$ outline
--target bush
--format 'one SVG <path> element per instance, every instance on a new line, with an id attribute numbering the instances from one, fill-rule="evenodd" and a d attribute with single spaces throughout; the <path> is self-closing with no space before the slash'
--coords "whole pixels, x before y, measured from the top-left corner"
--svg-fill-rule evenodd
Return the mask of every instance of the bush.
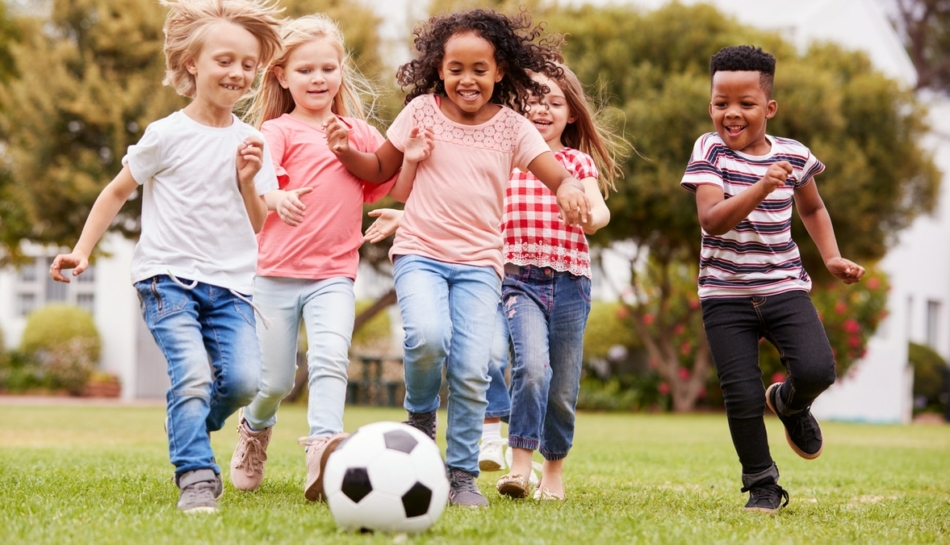
<path id="1" fill-rule="evenodd" d="M 40 365 L 46 377 L 47 386 L 54 389 L 64 389 L 74 395 L 79 395 L 98 363 L 101 350 L 101 342 L 91 314 L 79 307 L 63 304 L 51 304 L 32 312 L 28 318 L 21 342 L 20 351 Z"/>
<path id="2" fill-rule="evenodd" d="M 925 412 L 943 412 L 941 397 L 944 391 L 944 374 L 946 370 L 946 361 L 936 352 L 927 346 L 911 342 L 908 348 L 908 358 L 914 373 L 913 391 L 914 403 L 914 413 Z"/>
<path id="3" fill-rule="evenodd" d="M 6 349 L 4 335 L 2 329 L 0 329 L 0 371 L 6 368 L 8 364 L 8 360 L 9 356 Z M 0 385 L 2 385 L 2 379 L 0 379 Z"/>
<path id="4" fill-rule="evenodd" d="M 388 352 L 392 343 L 391 321 L 388 311 L 384 309 L 378 313 L 358 330 L 353 332 L 352 347 L 351 353 L 366 354 L 384 354 Z M 374 304 L 376 300 L 362 299 L 356 302 L 356 316 Z"/>

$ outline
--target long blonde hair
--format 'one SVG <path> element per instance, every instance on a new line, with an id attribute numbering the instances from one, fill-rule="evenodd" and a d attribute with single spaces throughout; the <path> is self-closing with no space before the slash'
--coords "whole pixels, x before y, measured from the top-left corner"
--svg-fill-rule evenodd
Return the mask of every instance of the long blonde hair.
<path id="1" fill-rule="evenodd" d="M 615 180 L 624 177 L 620 163 L 626 155 L 631 146 L 609 127 L 599 112 L 595 112 L 586 96 L 582 85 L 574 72 L 564 64 L 558 64 L 562 70 L 561 76 L 552 78 L 563 91 L 569 110 L 576 120 L 566 126 L 561 136 L 561 143 L 566 146 L 578 150 L 591 156 L 600 174 L 599 181 L 601 189 L 606 197 L 610 191 L 616 191 Z"/>
<path id="2" fill-rule="evenodd" d="M 188 62 L 197 59 L 206 40 L 209 27 L 216 22 L 228 22 L 244 28 L 258 40 L 260 47 L 260 66 L 266 66 L 281 47 L 279 31 L 281 20 L 276 17 L 284 10 L 268 0 L 160 0 L 161 4 L 168 7 L 169 11 L 163 28 L 165 37 L 163 49 L 166 61 L 166 72 L 163 84 L 171 86 L 182 96 L 194 98 L 196 91 L 196 77 L 186 70 Z"/>
<path id="3" fill-rule="evenodd" d="M 314 14 L 301 17 L 287 22 L 281 29 L 282 50 L 274 58 L 264 71 L 259 88 L 245 116 L 245 121 L 258 128 L 264 122 L 293 111 L 295 104 L 291 92 L 280 85 L 275 72 L 275 68 L 285 69 L 290 56 L 300 46 L 316 40 L 325 40 L 338 52 L 342 75 L 342 81 L 338 93 L 333 98 L 331 110 L 336 115 L 354 117 L 365 120 L 371 114 L 377 95 L 372 86 L 364 76 L 352 65 L 345 49 L 343 35 L 335 21 L 323 14 Z M 368 111 L 364 111 L 364 105 L 361 99 L 369 100 Z"/>

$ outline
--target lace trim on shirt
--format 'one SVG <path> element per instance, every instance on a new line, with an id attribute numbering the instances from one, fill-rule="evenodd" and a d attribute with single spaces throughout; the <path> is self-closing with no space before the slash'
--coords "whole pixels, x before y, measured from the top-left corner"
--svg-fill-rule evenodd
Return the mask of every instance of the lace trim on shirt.
<path id="1" fill-rule="evenodd" d="M 431 127 L 436 139 L 442 141 L 461 144 L 466 146 L 505 152 L 510 152 L 514 149 L 519 127 L 523 119 L 519 114 L 507 108 L 503 110 L 492 119 L 487 124 L 472 128 L 463 128 L 453 123 L 438 112 L 434 101 L 426 100 L 411 103 L 416 106 L 412 114 L 416 126 Z"/>
<path id="2" fill-rule="evenodd" d="M 505 262 L 515 264 L 520 266 L 529 265 L 541 267 L 548 267 L 560 272 L 568 272 L 576 276 L 592 277 L 589 252 L 574 250 L 568 250 L 560 246 L 555 245 L 520 242 L 521 243 L 505 244 Z"/>

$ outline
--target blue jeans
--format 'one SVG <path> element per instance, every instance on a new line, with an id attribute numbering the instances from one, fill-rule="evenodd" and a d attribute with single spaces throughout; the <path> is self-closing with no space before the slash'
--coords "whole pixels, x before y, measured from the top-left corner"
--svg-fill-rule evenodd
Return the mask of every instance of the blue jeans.
<path id="1" fill-rule="evenodd" d="M 260 391 L 244 412 L 244 417 L 253 429 L 260 430 L 273 426 L 277 421 L 277 411 L 280 403 L 293 389 L 297 366 L 296 360 L 300 319 L 304 322 L 308 343 L 307 355 L 309 384 L 308 413 L 309 435 L 314 436 L 329 436 L 343 431 L 343 415 L 347 385 L 348 353 L 352 337 L 355 309 L 354 283 L 352 279 L 341 277 L 318 280 L 283 278 L 257 277 L 255 281 L 255 303 L 270 323 L 268 328 L 258 323 L 257 331 L 263 357 Z"/>
<path id="2" fill-rule="evenodd" d="M 789 410 L 796 411 L 810 407 L 813 401 L 835 381 L 835 360 L 823 326 L 807 292 L 797 290 L 775 295 L 708 299 L 702 301 L 703 323 L 722 389 L 731 436 L 745 476 L 759 474 L 773 466 L 763 416 L 766 407 L 764 386 L 758 360 L 760 339 L 765 338 L 777 348 L 788 373 L 779 393 L 787 402 Z"/>
<path id="3" fill-rule="evenodd" d="M 395 259 L 393 273 L 398 302 L 405 331 L 404 352 L 406 391 L 404 406 L 411 413 L 426 413 L 439 409 L 442 371 L 444 365 L 449 394 L 446 438 L 447 442 L 446 463 L 449 469 L 459 469 L 478 476 L 478 446 L 487 403 L 488 367 L 500 293 L 500 281 L 493 267 L 481 267 L 443 262 L 416 255 L 401 255 Z"/>
<path id="4" fill-rule="evenodd" d="M 509 418 L 511 407 L 509 390 L 505 378 L 505 372 L 509 362 L 510 350 L 510 340 L 507 319 L 499 302 L 494 336 L 492 342 L 491 355 L 488 374 L 490 381 L 487 393 L 487 405 L 485 418 L 499 418 L 507 422 Z"/>
<path id="5" fill-rule="evenodd" d="M 210 469 L 220 475 L 210 443 L 210 432 L 221 429 L 228 417 L 251 400 L 258 391 L 260 380 L 260 351 L 255 329 L 255 317 L 251 305 L 229 289 L 183 279 L 178 283 L 168 276 L 162 275 L 135 283 L 145 321 L 158 346 L 166 358 L 171 385 L 167 393 L 167 428 L 170 458 L 178 477 L 187 472 L 199 469 Z"/>
<path id="6" fill-rule="evenodd" d="M 531 450 L 539 450 L 546 460 L 559 460 L 567 456 L 573 441 L 576 404 L 582 367 L 584 331 L 590 310 L 590 279 L 545 267 L 526 266 L 518 267 L 508 265 L 503 283 L 502 301 L 510 332 L 514 356 L 511 371 L 511 410 L 508 441 L 509 446 Z"/>

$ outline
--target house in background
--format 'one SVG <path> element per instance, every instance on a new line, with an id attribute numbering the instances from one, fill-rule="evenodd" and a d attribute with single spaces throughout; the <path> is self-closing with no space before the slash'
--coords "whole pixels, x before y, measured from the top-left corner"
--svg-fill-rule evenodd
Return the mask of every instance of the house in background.
<path id="1" fill-rule="evenodd" d="M 890 276 L 892 288 L 888 304 L 889 315 L 870 342 L 867 356 L 854 366 L 854 375 L 840 381 L 817 401 L 813 409 L 819 418 L 886 423 L 906 422 L 910 420 L 912 377 L 906 357 L 909 340 L 929 345 L 946 358 L 950 355 L 950 226 L 950 192 L 942 190 L 936 214 L 920 218 L 905 232 L 880 265 Z M 52 301 L 72 302 L 91 310 L 103 339 L 102 369 L 119 375 L 123 385 L 122 399 L 163 398 L 168 384 L 164 361 L 139 315 L 137 295 L 131 286 L 129 269 L 133 244 L 117 235 L 108 235 L 100 247 L 111 255 L 98 260 L 93 270 L 66 286 L 48 281 L 47 270 L 54 251 L 36 247 L 26 249 L 36 259 L 30 268 L 0 270 L 0 323 L 9 349 L 18 345 L 28 311 Z M 897 35 L 889 23 L 882 5 L 874 0 L 806 0 L 763 2 L 756 0 L 706 0 L 724 12 L 749 25 L 777 31 L 804 50 L 814 40 L 831 41 L 866 52 L 876 68 L 910 88 L 914 85 L 917 75 Z M 403 0 L 363 0 L 384 18 L 381 33 L 393 62 L 403 62 L 409 51 L 399 56 L 397 47 L 404 47 L 409 28 L 398 28 L 423 16 L 420 3 Z M 930 105 L 933 131 L 926 143 L 932 150 L 940 170 L 950 173 L 950 103 L 943 97 L 923 97 Z M 356 285 L 358 297 L 371 297 L 389 288 L 392 279 L 362 269 Z M 660 8 L 667 0 L 627 0 L 645 10 Z M 602 297 L 616 297 L 603 282 L 594 292 Z M 626 266 L 621 258 L 604 273 L 613 275 L 613 270 L 622 271 Z M 618 0 L 586 0 L 593 4 L 618 3 Z M 950 185 L 950 174 L 945 175 L 943 187 Z M 698 0 L 680 0 L 690 5 Z"/>

